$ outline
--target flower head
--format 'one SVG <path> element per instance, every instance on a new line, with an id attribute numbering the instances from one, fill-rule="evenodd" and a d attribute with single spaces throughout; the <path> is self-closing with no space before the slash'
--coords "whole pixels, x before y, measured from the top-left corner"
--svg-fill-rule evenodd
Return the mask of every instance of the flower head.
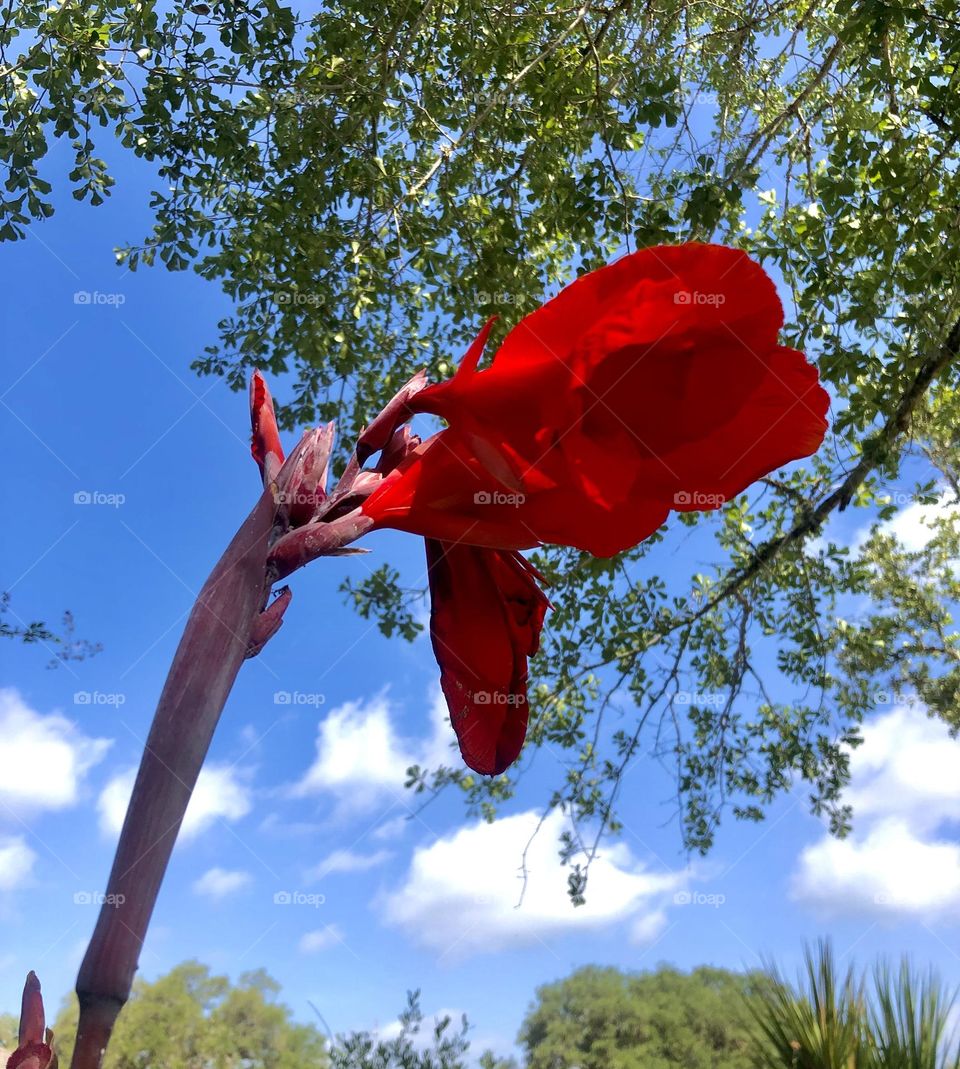
<path id="1" fill-rule="evenodd" d="M 450 427 L 430 440 L 373 493 L 362 508 L 377 524 L 437 537 L 515 548 L 547 543 L 570 545 L 606 557 L 638 544 L 664 523 L 669 512 L 718 508 L 768 472 L 815 451 L 825 435 L 829 399 L 803 355 L 776 342 L 784 314 L 773 285 L 761 267 L 737 249 L 692 243 L 642 250 L 580 278 L 512 329 L 487 369 L 476 370 L 489 323 L 452 379 L 419 391 L 406 405 L 408 413 L 431 412 L 444 418 Z"/>
<path id="2" fill-rule="evenodd" d="M 253 390 L 254 455 L 282 501 L 291 488 L 315 487 L 309 508 L 281 508 L 283 528 L 271 554 L 277 579 L 319 555 L 347 552 L 346 545 L 373 528 L 395 528 L 425 537 L 431 597 L 431 636 L 451 717 L 465 762 L 478 773 L 499 774 L 519 755 L 527 725 L 527 659 L 536 652 L 548 602 L 538 584 L 539 576 L 517 551 L 549 542 L 607 557 L 636 545 L 658 530 L 671 512 L 717 509 L 763 475 L 816 451 L 825 435 L 829 398 L 803 354 L 777 343 L 784 314 L 771 279 L 744 252 L 724 246 L 692 243 L 644 249 L 583 276 L 512 329 L 486 369 L 479 366 L 492 324 L 487 322 L 451 380 L 429 386 L 422 372 L 409 381 L 361 434 L 354 457 L 329 495 L 324 490 L 332 430 L 311 432 L 284 463 L 266 385 L 255 375 Z M 447 427 L 421 442 L 405 425 L 417 412 L 440 416 Z M 375 468 L 361 466 L 379 451 Z"/>

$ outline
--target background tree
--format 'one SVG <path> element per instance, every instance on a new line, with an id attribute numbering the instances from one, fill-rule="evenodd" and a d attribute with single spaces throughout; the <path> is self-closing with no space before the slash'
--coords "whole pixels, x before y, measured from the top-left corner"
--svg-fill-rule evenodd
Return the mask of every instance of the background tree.
<path id="1" fill-rule="evenodd" d="M 42 644 L 52 655 L 47 667 L 53 668 L 66 661 L 78 661 L 102 652 L 101 644 L 75 638 L 75 625 L 73 615 L 69 610 L 65 612 L 62 621 L 63 631 L 59 634 L 50 629 L 43 621 L 27 621 L 18 616 L 11 607 L 11 598 L 7 591 L 0 594 L 0 638 L 10 638 L 28 645 Z M 8 617 L 13 616 L 12 622 Z"/>
<path id="2" fill-rule="evenodd" d="M 331 1049 L 330 1069 L 467 1069 L 469 1046 L 467 1017 L 463 1015 L 457 1028 L 448 1015 L 436 1020 L 429 1038 L 422 1036 L 423 1016 L 419 1002 L 419 991 L 408 992 L 408 1005 L 399 1018 L 401 1029 L 396 1038 L 386 1039 L 368 1032 L 356 1032 L 338 1039 Z M 479 1062 L 481 1069 L 516 1069 L 510 1063 L 499 1060 L 487 1050 L 481 1056 Z"/>
<path id="3" fill-rule="evenodd" d="M 281 986 L 261 969 L 243 974 L 235 985 L 223 976 L 211 975 L 207 966 L 187 961 L 154 981 L 137 980 L 131 999 L 119 1018 L 104 1063 L 104 1069 L 138 1069 L 159 1066 L 181 1069 L 465 1069 L 475 1063 L 469 1055 L 468 1026 L 465 1016 L 457 1024 L 447 1016 L 436 1021 L 426 1036 L 418 992 L 410 992 L 397 1035 L 389 1039 L 370 1032 L 347 1033 L 329 1044 L 314 1026 L 295 1024 L 287 1007 L 276 1001 Z M 53 1026 L 61 1065 L 69 1065 L 78 1016 L 77 998 L 68 997 Z M 17 1017 L 0 1014 L 0 1046 L 16 1047 Z M 516 1064 L 485 1051 L 479 1058 L 480 1069 L 517 1069 Z"/>
<path id="4" fill-rule="evenodd" d="M 153 982 L 136 980 L 132 996 L 118 1022 L 104 1061 L 104 1069 L 141 1069 L 145 1066 L 213 1067 L 221 1069 L 323 1069 L 329 1064 L 325 1041 L 313 1026 L 294 1023 L 288 1008 L 274 1000 L 280 986 L 261 970 L 242 975 L 235 986 L 224 976 L 212 976 L 207 967 L 195 962 L 186 962 Z M 76 997 L 71 995 L 53 1026 L 61 1064 L 69 1065 L 78 1016 Z"/>
<path id="5" fill-rule="evenodd" d="M 654 972 L 626 974 L 616 969 L 590 966 L 579 970 L 566 979 L 538 988 L 536 1002 L 525 1019 L 520 1034 L 527 1069 L 665 1069 L 746 1069 L 751 1026 L 745 1002 L 752 982 L 747 976 L 705 966 L 686 974 L 663 965 Z"/>
<path id="6" fill-rule="evenodd" d="M 17 1046 L 19 1026 L 19 1018 L 11 1013 L 0 1013 L 0 1050 L 5 1049 L 8 1053 L 13 1051 Z"/>
<path id="7" fill-rule="evenodd" d="M 960 645 L 949 614 L 960 593 L 953 561 L 960 549 L 951 502 L 960 490 L 957 381 L 960 170 L 960 25 L 953 0 L 734 0 L 720 7 L 681 0 L 596 0 L 551 6 L 469 0 L 336 0 L 308 16 L 275 0 L 152 1 L 28 1 L 6 7 L 0 28 L 5 179 L 0 237 L 14 238 L 53 211 L 46 152 L 54 136 L 72 140 L 71 193 L 98 204 L 113 183 L 95 145 L 102 125 L 157 169 L 154 232 L 121 248 L 118 262 L 192 269 L 223 286 L 235 306 L 194 366 L 239 388 L 254 363 L 297 376 L 286 424 L 334 416 L 359 426 L 417 365 L 443 376 L 488 314 L 500 311 L 499 335 L 570 275 L 639 245 L 696 238 L 734 242 L 782 274 L 788 301 L 785 338 L 814 357 L 835 398 L 832 439 L 813 462 L 730 503 L 721 516 L 679 515 L 664 538 L 605 562 L 563 549 L 537 555 L 556 606 L 543 652 L 534 663 L 532 738 L 568 755 L 549 805 L 564 805 L 586 832 L 568 848 L 593 850 L 600 832 L 617 830 L 617 795 L 625 771 L 641 754 L 658 756 L 677 778 L 678 815 L 687 847 L 706 851 L 724 812 L 755 821 L 777 795 L 799 781 L 838 834 L 851 823 L 840 794 L 860 722 L 882 695 L 905 690 L 957 728 Z M 919 551 L 880 533 L 856 548 L 812 539 L 835 512 L 856 507 L 867 524 L 890 517 L 905 490 L 934 508 L 933 539 Z M 416 631 L 401 578 L 387 566 L 347 590 L 361 610 L 408 637 Z M 516 780 L 481 781 L 456 769 L 413 769 L 411 786 L 434 790 L 455 782 L 488 817 Z M 656 562 L 691 527 L 697 549 L 690 579 L 666 583 Z M 586 869 L 573 871 L 573 897 L 582 894 Z"/>

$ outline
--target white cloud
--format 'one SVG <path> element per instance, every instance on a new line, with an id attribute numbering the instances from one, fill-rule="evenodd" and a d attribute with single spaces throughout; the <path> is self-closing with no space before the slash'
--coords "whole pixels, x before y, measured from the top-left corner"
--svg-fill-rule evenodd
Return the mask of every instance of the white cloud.
<path id="1" fill-rule="evenodd" d="M 381 899 L 383 920 L 406 931 L 417 942 L 446 956 L 456 957 L 537 942 L 568 931 L 595 930 L 630 921 L 634 938 L 646 939 L 663 922 L 659 915 L 669 895 L 685 882 L 688 874 L 679 872 L 657 874 L 646 871 L 622 844 L 609 845 L 591 865 L 586 905 L 574 909 L 567 894 L 567 870 L 558 860 L 559 836 L 568 825 L 559 810 L 549 814 L 527 851 L 528 881 L 519 907 L 522 885 L 520 859 L 539 821 L 537 813 L 530 811 L 488 823 L 481 822 L 463 827 L 452 835 L 416 850 L 403 886 Z"/>
<path id="2" fill-rule="evenodd" d="M 180 833 L 180 839 L 189 839 L 199 834 L 219 819 L 236 820 L 247 814 L 252 806 L 249 789 L 242 781 L 236 767 L 227 765 L 208 765 L 202 769 L 188 807 Z M 113 777 L 101 793 L 98 802 L 101 830 L 108 835 L 118 834 L 121 829 L 137 771 L 128 770 Z"/>
<path id="3" fill-rule="evenodd" d="M 380 841 L 393 841 L 400 838 L 406 830 L 410 822 L 408 818 L 404 816 L 398 816 L 398 817 L 386 820 L 375 828 L 370 833 L 371 838 Z"/>
<path id="4" fill-rule="evenodd" d="M 14 837 L 0 838 L 0 891 L 10 891 L 29 880 L 37 855 L 27 844 L 23 837 Z"/>
<path id="5" fill-rule="evenodd" d="M 413 762 L 412 753 L 406 751 L 391 722 L 389 702 L 381 695 L 364 704 L 359 701 L 348 702 L 331 711 L 319 725 L 316 760 L 297 786 L 297 794 L 308 794 L 328 790 L 339 791 L 348 786 L 372 793 L 379 793 L 386 789 L 400 789 L 404 781 L 406 768 Z"/>
<path id="6" fill-rule="evenodd" d="M 890 520 L 881 526 L 884 533 L 894 535 L 909 551 L 914 552 L 924 548 L 935 533 L 931 525 L 941 518 L 950 519 L 960 514 L 960 507 L 955 502 L 953 492 L 945 489 L 940 495 L 936 503 L 928 505 L 915 502 L 900 511 Z"/>
<path id="7" fill-rule="evenodd" d="M 217 901 L 241 890 L 250 885 L 252 878 L 249 872 L 234 870 L 227 870 L 214 866 L 193 883 L 193 889 L 196 893 L 207 896 Z"/>
<path id="8" fill-rule="evenodd" d="M 924 548 L 936 532 L 931 525 L 941 518 L 947 520 L 960 515 L 960 506 L 956 503 L 952 490 L 944 489 L 933 504 L 913 502 L 900 510 L 890 519 L 878 525 L 882 534 L 895 536 L 907 551 L 916 552 Z M 868 524 L 857 531 L 851 543 L 851 552 L 855 555 L 861 551 L 870 534 L 872 525 Z"/>
<path id="9" fill-rule="evenodd" d="M 364 854 L 345 849 L 334 851 L 323 860 L 308 871 L 307 878 L 311 880 L 318 880 L 335 873 L 345 873 L 364 872 L 383 864 L 393 856 L 391 852 L 386 850 L 379 850 L 369 854 Z"/>
<path id="10" fill-rule="evenodd" d="M 668 918 L 665 910 L 657 910 L 641 915 L 633 924 L 631 930 L 632 941 L 639 944 L 645 944 L 654 941 L 666 927 Z"/>
<path id="11" fill-rule="evenodd" d="M 793 879 L 793 892 L 796 897 L 834 912 L 861 911 L 922 915 L 960 913 L 960 844 L 941 831 L 944 825 L 960 820 L 960 740 L 952 739 L 943 721 L 929 717 L 920 706 L 899 707 L 867 724 L 862 731 L 864 742 L 850 754 L 851 784 L 845 796 L 854 809 L 854 832 L 843 841 L 826 836 L 802 851 Z"/>
<path id="12" fill-rule="evenodd" d="M 437 687 L 424 718 L 424 726 L 430 725 L 430 733 L 418 741 L 402 738 L 395 727 L 394 710 L 384 692 L 368 701 L 350 701 L 332 710 L 319 724 L 314 763 L 295 786 L 293 792 L 297 796 L 326 792 L 336 793 L 341 810 L 368 810 L 389 797 L 402 797 L 407 768 L 415 764 L 432 766 L 443 763 L 450 764 L 456 753 L 450 749 L 452 730 L 446 721 L 447 711 Z"/>
<path id="13" fill-rule="evenodd" d="M 922 914 L 957 909 L 960 905 L 960 845 L 951 842 L 925 841 L 917 837 L 904 820 L 889 818 L 879 822 L 864 835 L 845 840 L 826 838 L 803 851 L 795 888 L 798 896 L 836 911 L 879 911 Z"/>
<path id="14" fill-rule="evenodd" d="M 946 725 L 941 719 L 929 717 L 921 705 L 899 706 L 864 726 L 862 744 L 854 750 L 851 759 L 851 784 L 846 796 L 858 816 L 869 819 L 895 815 L 905 817 L 914 829 L 932 830 L 946 820 L 960 820 L 960 740 L 951 738 Z"/>
<path id="15" fill-rule="evenodd" d="M 334 923 L 323 928 L 304 933 L 299 943 L 299 948 L 302 953 L 317 953 L 330 947 L 344 942 L 344 935 L 341 929 Z"/>
<path id="16" fill-rule="evenodd" d="M 111 745 L 111 740 L 88 738 L 69 720 L 58 714 L 43 715 L 30 708 L 14 688 L 0 689 L 0 737 L 2 744 L 0 763 L 0 802 L 42 809 L 60 809 L 77 803 L 81 783 L 88 770 L 102 758 Z"/>

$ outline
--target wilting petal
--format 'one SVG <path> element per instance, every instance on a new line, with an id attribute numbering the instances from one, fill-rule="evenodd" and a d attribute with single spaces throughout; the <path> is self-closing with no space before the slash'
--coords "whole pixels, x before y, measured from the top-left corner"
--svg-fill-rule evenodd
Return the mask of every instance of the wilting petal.
<path id="1" fill-rule="evenodd" d="M 425 371 L 420 370 L 405 384 L 361 434 L 357 442 L 356 451 L 359 462 L 364 463 L 369 456 L 385 448 L 390 441 L 397 427 L 408 419 L 411 411 L 409 406 L 414 397 L 427 386 Z"/>
<path id="2" fill-rule="evenodd" d="M 431 596 L 431 640 L 441 671 L 441 685 L 465 763 L 477 773 L 498 776 L 518 757 L 524 740 L 528 714 L 527 691 L 527 658 L 536 652 L 548 600 L 538 586 L 534 569 L 516 553 L 428 539 L 426 545 Z"/>
<path id="3" fill-rule="evenodd" d="M 276 476 L 278 487 L 278 499 L 283 505 L 290 524 L 295 527 L 308 523 L 326 499 L 326 490 L 330 457 L 335 437 L 335 424 L 331 423 L 306 431 Z"/>
<path id="4" fill-rule="evenodd" d="M 255 371 L 250 382 L 250 398 L 252 433 L 251 452 L 260 469 L 265 485 L 275 477 L 283 463 L 284 455 L 277 426 L 272 398 L 263 377 L 259 371 Z"/>
<path id="5" fill-rule="evenodd" d="M 421 438 L 414 434 L 408 426 L 402 426 L 395 431 L 382 450 L 376 466 L 376 472 L 382 476 L 394 470 L 407 456 L 421 444 Z"/>

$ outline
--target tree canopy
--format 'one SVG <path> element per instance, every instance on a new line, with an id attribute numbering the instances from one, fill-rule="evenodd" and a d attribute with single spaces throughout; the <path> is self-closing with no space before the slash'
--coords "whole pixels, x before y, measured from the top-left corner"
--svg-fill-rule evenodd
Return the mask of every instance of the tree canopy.
<path id="1" fill-rule="evenodd" d="M 176 0 L 161 7 L 150 0 L 29 0 L 6 8 L 0 31 L 4 118 L 0 157 L 6 169 L 0 237 L 16 238 L 53 212 L 48 149 L 54 138 L 70 138 L 74 163 L 66 184 L 76 198 L 98 204 L 114 184 L 97 146 L 104 127 L 157 171 L 150 235 L 117 235 L 119 263 L 193 270 L 224 289 L 235 305 L 194 366 L 239 388 L 253 365 L 296 374 L 282 417 L 287 425 L 338 417 L 347 440 L 417 366 L 445 376 L 488 315 L 499 313 L 496 338 L 572 275 L 640 245 L 695 239 L 735 243 L 780 275 L 787 306 L 784 339 L 814 358 L 834 400 L 830 441 L 810 463 L 762 482 L 716 515 L 683 514 L 640 548 L 606 561 L 555 548 L 537 554 L 555 605 L 544 648 L 534 664 L 532 740 L 566 756 L 550 805 L 563 805 L 586 826 L 618 830 L 617 796 L 626 771 L 643 755 L 663 760 L 677 778 L 677 811 L 688 848 L 707 850 L 725 811 L 750 820 L 798 780 L 838 834 L 851 825 L 841 794 L 861 719 L 893 694 L 908 693 L 957 728 L 960 645 L 952 620 L 960 543 L 951 502 L 959 496 L 957 369 L 960 333 L 957 281 L 960 20 L 951 0 L 734 0 L 720 7 L 677 0 L 491 4 L 474 0 L 334 0 L 309 15 L 275 0 Z M 387 564 L 347 589 L 360 610 L 410 638 L 417 630 L 401 577 Z M 515 777 L 481 781 L 456 769 L 413 769 L 410 784 L 425 790 L 456 782 L 483 813 L 512 793 Z M 902 544 L 878 524 L 906 503 L 930 506 L 932 537 L 920 546 Z M 689 535 L 696 536 L 696 570 L 681 582 L 666 582 L 657 563 Z M 849 507 L 875 532 L 854 546 L 822 536 L 827 520 Z"/>
<path id="2" fill-rule="evenodd" d="M 591 966 L 577 970 L 570 977 L 538 988 L 536 1002 L 525 1019 L 520 1036 L 527 1069 L 669 1069 L 677 1065 L 689 1069 L 742 1069 L 749 1064 L 750 1028 L 746 999 L 752 982 L 747 976 L 705 966 L 686 974 L 663 965 L 654 972 L 627 974 L 617 969 Z"/>
<path id="3" fill-rule="evenodd" d="M 306 1066 L 322 1069 L 328 1064 L 326 1041 L 314 1026 L 294 1023 L 288 1008 L 274 1000 L 280 986 L 262 970 L 244 974 L 235 985 L 225 977 L 212 975 L 207 967 L 196 962 L 185 962 L 153 982 L 136 980 L 132 997 L 120 1017 L 104 1061 L 105 1069 L 140 1069 L 144 1066 L 207 1066 L 222 1069 L 301 1069 Z M 69 1066 L 79 1009 L 72 995 L 53 1024 L 60 1064 Z"/>
<path id="4" fill-rule="evenodd" d="M 0 1057 L 2 1057 L 2 1052 L 10 1053 L 16 1048 L 18 1041 L 19 1022 L 18 1017 L 10 1013 L 0 1013 Z"/>
<path id="5" fill-rule="evenodd" d="M 201 1069 L 467 1069 L 469 1046 L 466 1017 L 455 1023 L 448 1016 L 435 1021 L 426 1035 L 418 991 L 408 993 L 408 1004 L 399 1017 L 399 1031 L 393 1036 L 362 1031 L 339 1035 L 328 1043 L 315 1026 L 295 1023 L 288 1008 L 276 1000 L 281 986 L 261 969 L 241 975 L 235 984 L 224 976 L 211 975 L 208 967 L 194 961 L 183 963 L 154 981 L 136 980 L 131 999 L 120 1016 L 104 1061 L 104 1069 L 143 1069 L 149 1067 Z M 60 1065 L 70 1065 L 78 1014 L 77 999 L 72 995 L 65 1003 L 53 1026 Z M 12 1050 L 16 1046 L 17 1018 L 0 1014 L 0 1044 L 6 1041 Z M 479 1058 L 480 1069 L 516 1069 L 486 1050 Z"/>

